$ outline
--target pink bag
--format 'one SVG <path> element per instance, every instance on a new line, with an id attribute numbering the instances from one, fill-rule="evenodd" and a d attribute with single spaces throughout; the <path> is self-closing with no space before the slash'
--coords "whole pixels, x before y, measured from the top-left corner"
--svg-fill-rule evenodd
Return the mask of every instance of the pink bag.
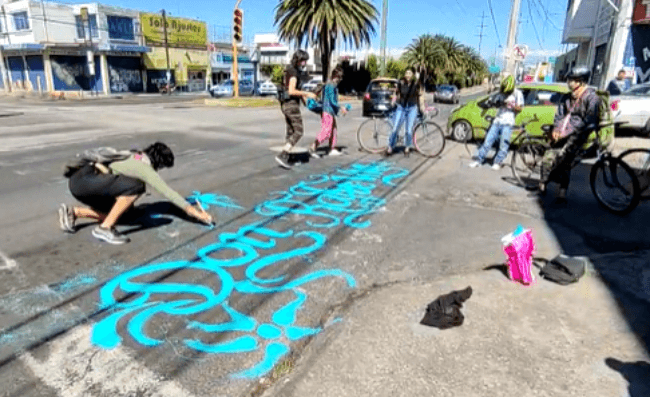
<path id="1" fill-rule="evenodd" d="M 530 285 L 536 282 L 532 270 L 532 260 L 535 247 L 531 230 L 524 230 L 520 227 L 514 232 L 506 236 L 502 239 L 503 245 L 503 250 L 507 258 L 508 276 L 513 281 L 519 282 L 524 285 Z"/>

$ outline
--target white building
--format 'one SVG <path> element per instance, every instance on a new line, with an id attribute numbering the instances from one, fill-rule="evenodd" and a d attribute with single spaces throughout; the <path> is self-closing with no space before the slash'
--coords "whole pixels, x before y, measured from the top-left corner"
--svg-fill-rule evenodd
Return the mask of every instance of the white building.
<path id="1" fill-rule="evenodd" d="M 255 47 L 259 54 L 259 65 L 288 65 L 294 52 L 286 44 L 281 42 L 277 34 L 273 33 L 255 34 L 254 41 Z M 306 66 L 307 73 L 314 75 L 322 74 L 321 59 L 320 51 L 312 46 L 305 49 L 309 55 L 309 59 Z"/>
<path id="2" fill-rule="evenodd" d="M 42 91 L 87 91 L 106 94 L 110 92 L 142 91 L 143 81 L 141 54 L 149 50 L 143 45 L 139 27 L 139 15 L 137 11 L 126 10 L 94 3 L 83 5 L 74 5 L 26 0 L 12 1 L 0 0 L 0 45 L 2 49 L 2 60 L 0 64 L 6 71 L 0 82 L 0 88 L 10 86 L 12 90 Z M 88 17 L 86 23 L 82 17 L 82 9 L 87 10 Z"/>
<path id="3" fill-rule="evenodd" d="M 581 65 L 587 66 L 593 71 L 591 84 L 604 88 L 609 81 L 615 77 L 619 70 L 625 69 L 633 82 L 650 82 L 650 10 L 650 0 L 569 0 L 563 35 L 563 43 L 578 45 L 575 49 L 557 59 L 556 69 L 559 74 L 566 73 L 572 66 Z"/>

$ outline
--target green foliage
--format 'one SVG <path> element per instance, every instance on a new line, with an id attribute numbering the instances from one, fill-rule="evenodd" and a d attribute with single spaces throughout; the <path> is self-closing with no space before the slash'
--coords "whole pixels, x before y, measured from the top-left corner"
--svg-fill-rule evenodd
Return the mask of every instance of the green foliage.
<path id="1" fill-rule="evenodd" d="M 405 72 L 408 66 L 406 62 L 402 60 L 397 60 L 389 58 L 386 63 L 386 71 L 387 77 L 398 79 L 404 77 Z"/>
<path id="2" fill-rule="evenodd" d="M 414 39 L 412 44 L 408 46 L 402 58 L 408 66 L 414 66 L 422 75 L 424 80 L 430 84 L 454 84 L 460 88 L 464 88 L 480 83 L 487 72 L 487 65 L 474 49 L 463 45 L 451 37 L 439 34 L 434 36 L 427 34 Z"/>
<path id="3" fill-rule="evenodd" d="M 276 85 L 281 83 L 283 78 L 284 70 L 284 66 L 277 64 L 273 64 L 271 65 L 262 65 L 260 68 L 261 73 L 266 76 L 270 76 L 271 81 Z"/>
<path id="4" fill-rule="evenodd" d="M 377 56 L 373 54 L 368 57 L 368 61 L 366 67 L 367 70 L 370 74 L 370 78 L 373 79 L 379 77 L 380 68 L 379 65 L 379 60 Z"/>
<path id="5" fill-rule="evenodd" d="M 282 83 L 282 81 L 284 73 L 284 67 L 281 65 L 274 65 L 271 75 L 271 80 L 274 84 L 278 85 Z"/>

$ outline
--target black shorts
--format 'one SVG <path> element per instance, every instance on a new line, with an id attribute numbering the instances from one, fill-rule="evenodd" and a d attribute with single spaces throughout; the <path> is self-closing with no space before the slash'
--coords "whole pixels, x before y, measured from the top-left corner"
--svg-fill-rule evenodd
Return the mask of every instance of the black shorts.
<path id="1" fill-rule="evenodd" d="M 140 195 L 146 192 L 146 188 L 145 183 L 135 178 L 129 177 L 122 175 L 104 174 L 98 171 L 94 166 L 89 164 L 84 166 L 72 175 L 69 180 L 69 185 L 70 191 L 75 198 L 82 203 L 87 205 L 97 211 L 107 214 L 115 204 L 117 197 Z"/>

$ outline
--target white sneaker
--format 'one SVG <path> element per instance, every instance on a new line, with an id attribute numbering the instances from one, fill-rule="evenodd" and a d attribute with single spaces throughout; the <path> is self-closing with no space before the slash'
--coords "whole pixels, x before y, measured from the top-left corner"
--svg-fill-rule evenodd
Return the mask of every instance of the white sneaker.
<path id="1" fill-rule="evenodd" d="M 498 171 L 502 169 L 502 165 L 500 163 L 497 163 L 493 164 L 491 168 L 496 171 Z"/>
<path id="2" fill-rule="evenodd" d="M 481 162 L 480 164 L 478 161 L 474 161 L 468 165 L 470 166 L 468 167 L 472 168 L 476 168 L 480 166 L 481 166 Z"/>
<path id="3" fill-rule="evenodd" d="M 321 155 L 316 152 L 315 150 L 311 150 L 310 148 L 309 153 L 312 158 L 319 159 L 321 158 Z"/>
<path id="4" fill-rule="evenodd" d="M 339 156 L 343 154 L 343 153 L 336 149 L 332 149 L 329 153 L 328 155 L 331 156 Z"/>

